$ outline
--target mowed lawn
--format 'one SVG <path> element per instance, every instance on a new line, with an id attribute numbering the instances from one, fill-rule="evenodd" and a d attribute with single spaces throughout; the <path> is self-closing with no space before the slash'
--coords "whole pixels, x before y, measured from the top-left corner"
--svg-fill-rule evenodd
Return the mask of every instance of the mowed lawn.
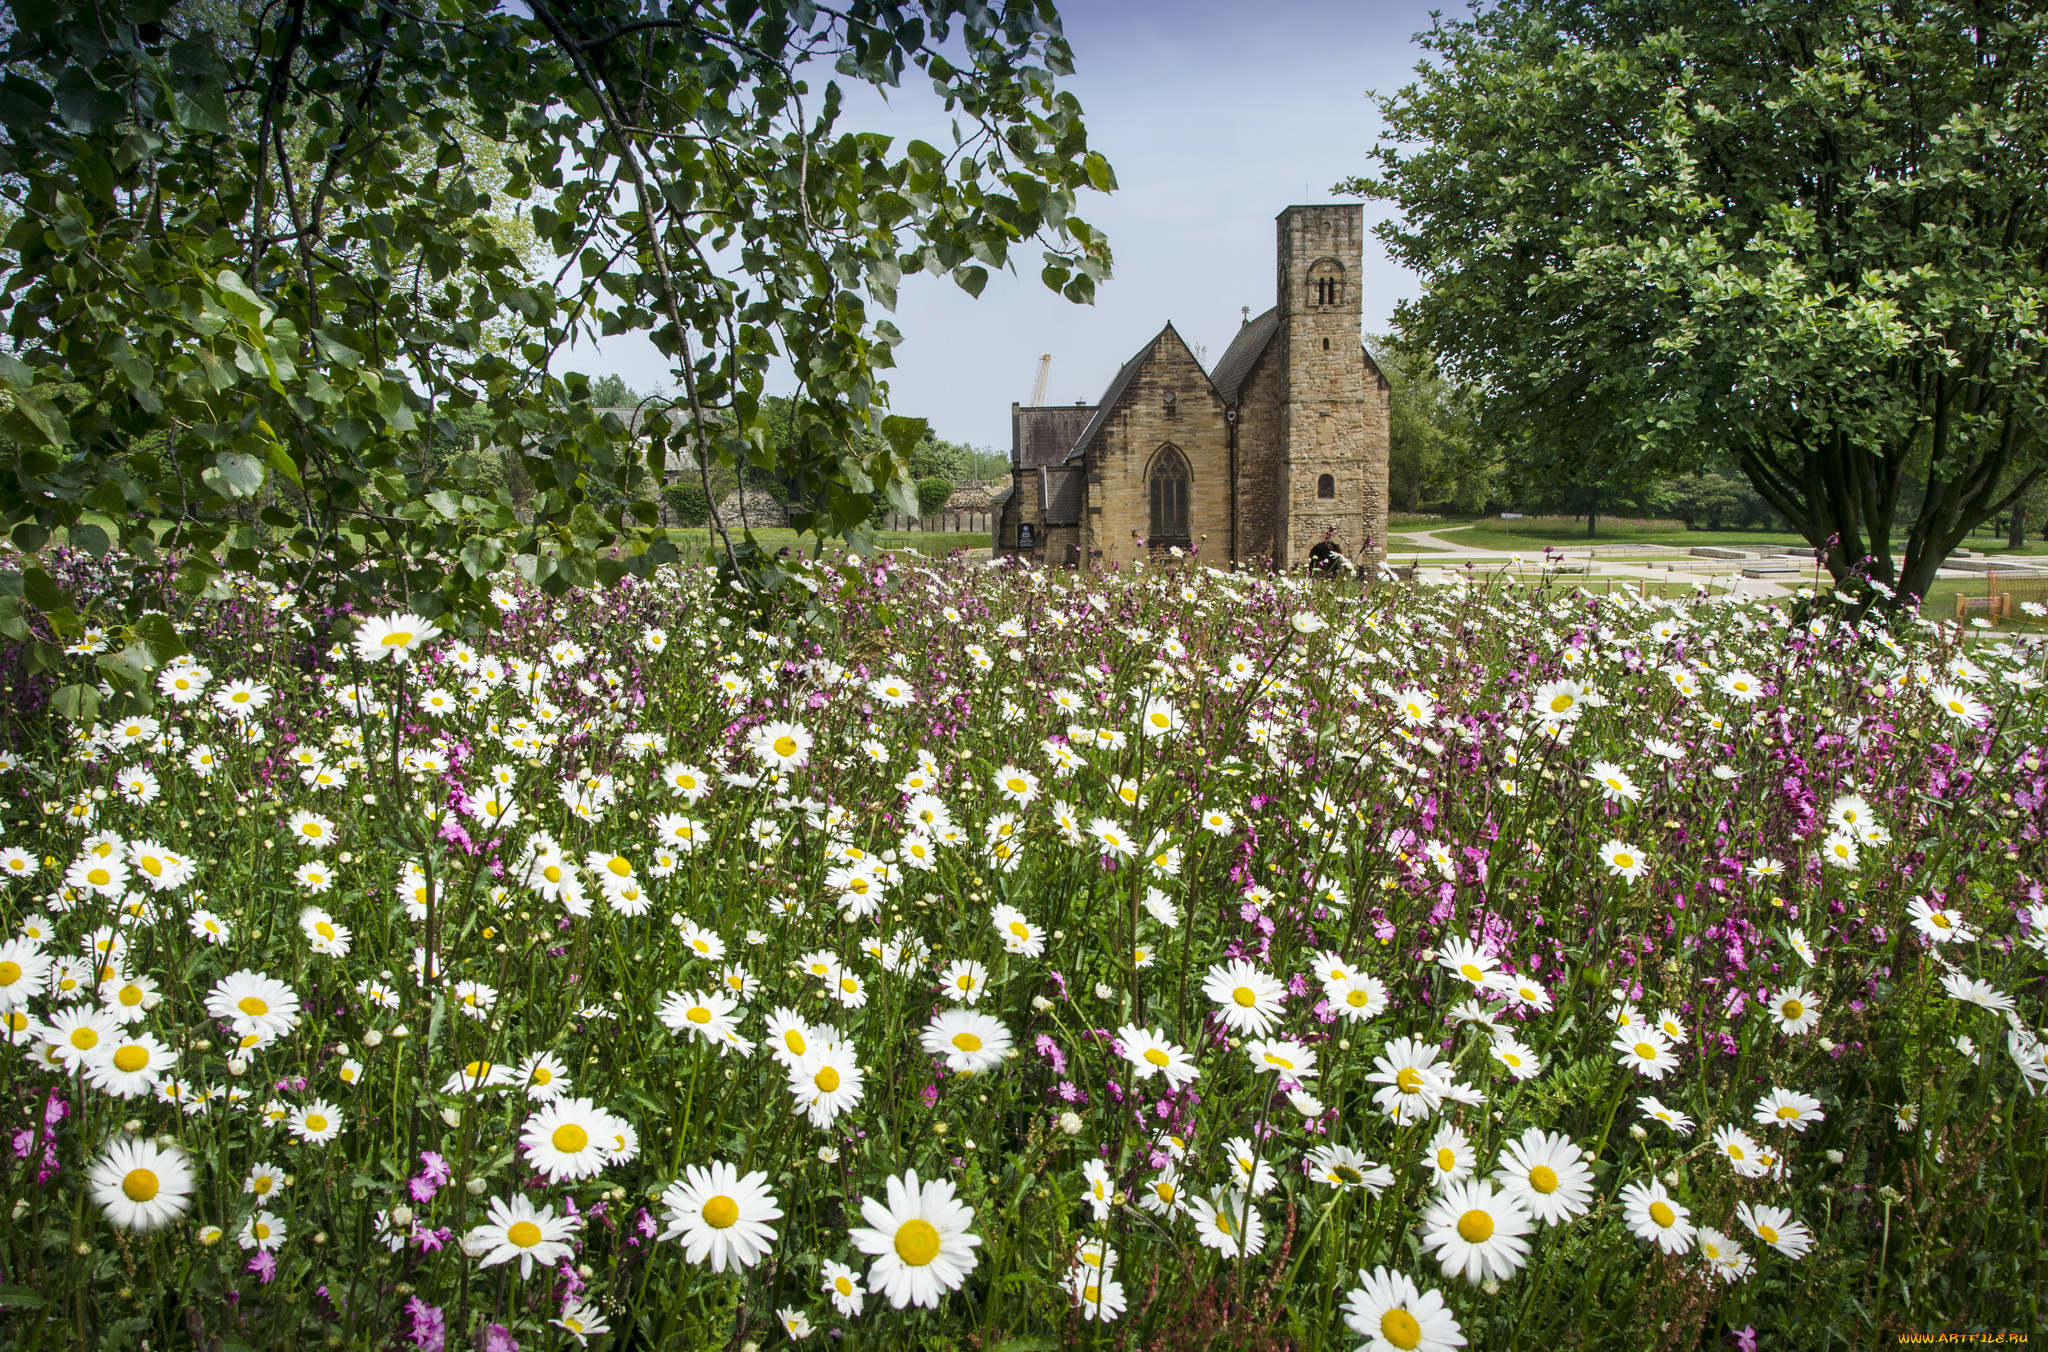
<path id="1" fill-rule="evenodd" d="M 988 532 L 877 532 L 875 539 L 878 548 L 912 551 L 940 558 L 954 549 L 991 548 L 993 538 Z M 816 550 L 820 542 L 819 537 L 784 528 L 758 528 L 752 532 L 755 542 L 773 551 L 785 547 L 808 556 Z M 680 546 L 699 549 L 720 543 L 709 529 L 679 529 L 669 530 L 670 538 Z M 824 554 L 837 555 L 847 552 L 844 540 L 825 541 Z M 736 545 L 742 538 L 742 532 L 735 530 L 729 534 Z"/>

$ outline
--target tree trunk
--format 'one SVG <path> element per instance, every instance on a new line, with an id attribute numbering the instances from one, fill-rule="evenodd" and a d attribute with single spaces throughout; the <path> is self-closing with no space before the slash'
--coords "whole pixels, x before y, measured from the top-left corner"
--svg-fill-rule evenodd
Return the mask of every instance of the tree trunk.
<path id="1" fill-rule="evenodd" d="M 1588 538 L 1592 538 L 1595 534 L 1596 516 L 1594 512 L 1589 510 L 1587 517 L 1588 526 L 1587 533 Z"/>
<path id="2" fill-rule="evenodd" d="M 2008 540 L 2008 549 L 2015 550 L 2022 548 L 2025 542 L 2026 509 L 2024 505 L 2015 505 L 2011 516 Z"/>

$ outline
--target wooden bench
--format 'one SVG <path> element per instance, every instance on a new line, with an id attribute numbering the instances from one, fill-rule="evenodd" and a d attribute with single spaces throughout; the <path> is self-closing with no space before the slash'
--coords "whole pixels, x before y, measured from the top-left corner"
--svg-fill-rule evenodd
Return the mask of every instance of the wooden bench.
<path id="1" fill-rule="evenodd" d="M 1956 596 L 1956 619 L 1961 620 L 1971 612 L 1982 612 L 1994 619 L 2007 619 L 2011 616 L 2012 598 L 2010 592 L 1984 596 L 1969 596 L 1960 594 Z"/>

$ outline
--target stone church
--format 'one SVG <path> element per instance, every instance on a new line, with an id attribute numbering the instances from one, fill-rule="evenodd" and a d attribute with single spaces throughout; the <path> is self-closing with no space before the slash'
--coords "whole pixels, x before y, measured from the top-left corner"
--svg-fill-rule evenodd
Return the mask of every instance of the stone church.
<path id="1" fill-rule="evenodd" d="M 1361 205 L 1290 206 L 1277 217 L 1276 305 L 1246 321 L 1209 372 L 1169 323 L 1120 369 L 1096 405 L 1013 406 L 1013 485 L 996 532 L 995 550 L 1045 563 L 1092 566 L 1147 557 L 1172 547 L 1198 548 L 1201 561 L 1220 567 L 1266 564 L 1295 569 L 1336 549 L 1356 564 L 1383 558 L 1387 528 L 1389 385 L 1362 345 L 1360 290 L 1364 227 Z"/>

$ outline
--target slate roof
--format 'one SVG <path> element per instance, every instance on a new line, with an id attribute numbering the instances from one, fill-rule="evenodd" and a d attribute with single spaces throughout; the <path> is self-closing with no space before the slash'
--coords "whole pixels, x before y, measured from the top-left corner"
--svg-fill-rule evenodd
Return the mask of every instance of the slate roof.
<path id="1" fill-rule="evenodd" d="M 1095 413 L 1095 406 L 1083 405 L 1020 406 L 1013 409 L 1013 465 L 1027 469 L 1061 462 L 1074 447 L 1076 438 Z"/>
<path id="2" fill-rule="evenodd" d="M 1236 401 L 1242 384 L 1276 332 L 1278 325 L 1278 312 L 1276 307 L 1242 325 L 1211 373 L 1211 381 L 1220 396 L 1228 403 Z"/>

